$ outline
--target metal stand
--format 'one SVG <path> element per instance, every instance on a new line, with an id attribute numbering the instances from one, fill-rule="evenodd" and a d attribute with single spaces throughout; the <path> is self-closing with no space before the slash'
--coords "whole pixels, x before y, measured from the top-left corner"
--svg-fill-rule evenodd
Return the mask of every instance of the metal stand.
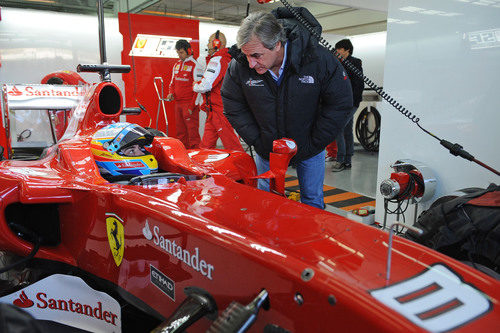
<path id="1" fill-rule="evenodd" d="M 386 267 L 386 283 L 388 283 L 390 279 L 391 261 L 392 247 L 392 243 L 394 232 L 394 226 L 398 225 L 413 231 L 419 234 L 420 236 L 423 232 L 421 229 L 398 222 L 394 222 L 390 227 L 389 234 L 388 247 L 388 251 Z"/>
<path id="2" fill-rule="evenodd" d="M 164 88 L 163 81 L 162 77 L 154 77 L 154 86 L 159 100 L 157 112 L 156 125 L 156 129 L 159 130 L 158 126 L 159 122 L 160 107 L 161 105 L 165 121 L 166 127 L 166 133 L 168 137 L 168 122 L 167 118 L 165 104 L 163 102 L 168 101 L 164 96 Z M 161 82 L 160 83 L 160 90 L 159 90 L 157 85 L 157 81 Z"/>

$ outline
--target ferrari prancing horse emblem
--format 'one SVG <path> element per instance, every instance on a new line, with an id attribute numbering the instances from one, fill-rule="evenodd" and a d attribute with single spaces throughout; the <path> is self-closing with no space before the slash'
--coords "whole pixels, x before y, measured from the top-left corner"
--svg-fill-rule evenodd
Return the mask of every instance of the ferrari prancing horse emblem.
<path id="1" fill-rule="evenodd" d="M 106 213 L 106 222 L 107 234 L 110 247 L 114 260 L 117 266 L 120 266 L 123 258 L 124 250 L 124 228 L 122 223 L 123 221 L 116 215 L 112 213 Z"/>

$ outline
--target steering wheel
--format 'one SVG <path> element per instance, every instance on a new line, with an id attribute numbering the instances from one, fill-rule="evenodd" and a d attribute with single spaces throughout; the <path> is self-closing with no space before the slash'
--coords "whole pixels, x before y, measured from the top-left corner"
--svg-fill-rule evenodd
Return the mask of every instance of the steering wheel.
<path id="1" fill-rule="evenodd" d="M 166 172 L 167 173 L 159 173 L 144 175 L 133 177 L 133 178 L 129 180 L 129 185 L 148 185 L 148 183 L 151 185 L 155 185 L 157 184 L 159 180 L 164 180 L 166 179 L 168 183 L 170 183 L 177 182 L 180 178 L 185 177 L 186 179 L 187 175 L 182 174 Z"/>

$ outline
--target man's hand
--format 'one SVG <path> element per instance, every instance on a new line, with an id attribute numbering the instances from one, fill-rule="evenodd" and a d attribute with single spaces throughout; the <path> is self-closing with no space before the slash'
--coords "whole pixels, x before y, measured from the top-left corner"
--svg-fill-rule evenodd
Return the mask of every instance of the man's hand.
<path id="1" fill-rule="evenodd" d="M 174 95 L 171 93 L 167 95 L 166 100 L 169 101 L 173 101 L 174 99 Z"/>

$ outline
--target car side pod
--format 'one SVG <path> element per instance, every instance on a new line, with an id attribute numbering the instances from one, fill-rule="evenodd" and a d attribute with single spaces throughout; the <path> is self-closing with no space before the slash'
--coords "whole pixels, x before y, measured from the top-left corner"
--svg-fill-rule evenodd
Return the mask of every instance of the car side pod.
<path id="1" fill-rule="evenodd" d="M 217 306 L 215 301 L 211 295 L 206 291 L 200 288 L 194 287 L 188 287 L 183 290 L 187 296 L 187 297 L 169 318 L 158 327 L 151 331 L 151 333 L 178 333 L 183 332 L 190 326 L 204 316 L 211 320 L 215 320 L 217 316 Z"/>
<path id="2" fill-rule="evenodd" d="M 286 197 L 285 192 L 285 175 L 290 161 L 297 152 L 297 144 L 291 139 L 284 138 L 273 141 L 273 152 L 270 153 L 269 162 L 270 170 L 260 175 L 249 178 L 252 179 L 269 179 L 270 183 L 270 192 Z"/>

